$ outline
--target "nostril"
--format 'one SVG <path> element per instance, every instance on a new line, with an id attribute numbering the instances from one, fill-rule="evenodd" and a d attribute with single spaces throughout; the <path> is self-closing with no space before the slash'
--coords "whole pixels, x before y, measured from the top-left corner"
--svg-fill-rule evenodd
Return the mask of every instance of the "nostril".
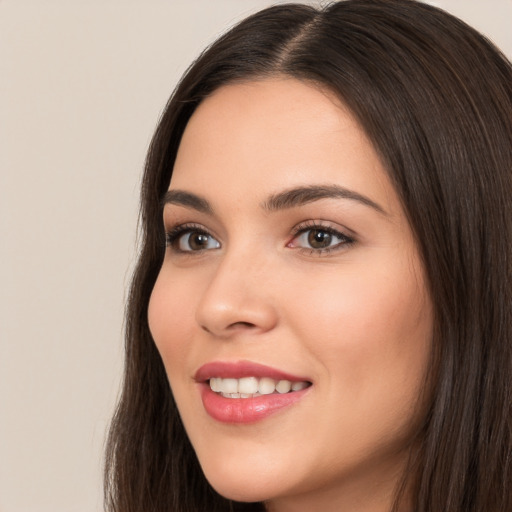
<path id="1" fill-rule="evenodd" d="M 253 323 L 241 321 L 239 322 L 235 322 L 227 326 L 226 331 L 227 332 L 231 331 L 235 331 L 238 329 L 250 329 L 256 327 Z M 213 331 L 206 326 L 205 325 L 201 325 L 201 329 L 207 333 L 210 334 L 214 334 L 214 331 Z"/>
<path id="2" fill-rule="evenodd" d="M 255 327 L 255 325 L 249 322 L 246 322 L 242 321 L 240 322 L 236 322 L 230 325 L 229 327 L 232 328 L 240 327 L 249 328 Z"/>

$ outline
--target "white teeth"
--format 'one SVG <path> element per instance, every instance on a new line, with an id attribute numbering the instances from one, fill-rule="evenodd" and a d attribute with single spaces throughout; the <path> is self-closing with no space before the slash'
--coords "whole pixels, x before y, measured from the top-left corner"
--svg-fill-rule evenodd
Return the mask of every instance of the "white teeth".
<path id="1" fill-rule="evenodd" d="M 226 393 L 238 393 L 238 379 L 226 378 L 228 379 L 222 379 L 221 382 L 221 392 Z"/>
<path id="2" fill-rule="evenodd" d="M 265 377 L 259 379 L 251 376 L 238 379 L 228 378 L 212 377 L 209 381 L 210 387 L 214 392 L 218 393 L 227 398 L 250 398 L 254 396 L 268 395 L 276 392 L 282 394 L 292 391 L 299 391 L 309 386 L 309 383 L 304 381 L 296 382 L 285 380 L 276 381 L 273 379 Z"/>
<path id="3" fill-rule="evenodd" d="M 266 377 L 260 379 L 258 386 L 258 390 L 260 394 L 264 395 L 273 393 L 275 390 L 275 382 L 273 379 Z"/>
<path id="4" fill-rule="evenodd" d="M 277 383 L 276 387 L 276 391 L 279 393 L 284 394 L 282 393 L 287 393 L 291 390 L 292 384 L 290 381 L 286 380 L 282 380 Z"/>
<path id="5" fill-rule="evenodd" d="M 222 379 L 220 378 L 211 378 L 209 382 L 210 382 L 210 386 L 213 392 L 219 392 L 221 391 L 221 387 Z"/>
<path id="6" fill-rule="evenodd" d="M 291 384 L 291 390 L 294 391 L 299 391 L 306 388 L 307 387 L 307 383 L 305 382 L 295 382 Z"/>
<path id="7" fill-rule="evenodd" d="M 258 380 L 254 377 L 247 377 L 239 379 L 238 384 L 238 392 L 245 394 L 253 394 L 258 392 Z"/>

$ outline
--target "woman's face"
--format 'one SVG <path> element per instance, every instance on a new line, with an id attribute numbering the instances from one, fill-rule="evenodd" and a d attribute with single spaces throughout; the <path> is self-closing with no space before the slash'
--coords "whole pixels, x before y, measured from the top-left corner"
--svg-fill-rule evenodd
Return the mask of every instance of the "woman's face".
<path id="1" fill-rule="evenodd" d="M 222 87 L 200 104 L 187 126 L 180 145 L 163 213 L 169 246 L 149 304 L 149 325 L 166 369 L 179 412 L 207 479 L 220 494 L 239 501 L 268 501 L 272 510 L 329 510 L 345 503 L 352 510 L 378 510 L 387 502 L 403 465 L 413 428 L 419 420 L 418 405 L 431 350 L 432 309 L 416 244 L 396 193 L 372 145 L 350 113 L 331 94 L 297 80 L 277 78 Z"/>

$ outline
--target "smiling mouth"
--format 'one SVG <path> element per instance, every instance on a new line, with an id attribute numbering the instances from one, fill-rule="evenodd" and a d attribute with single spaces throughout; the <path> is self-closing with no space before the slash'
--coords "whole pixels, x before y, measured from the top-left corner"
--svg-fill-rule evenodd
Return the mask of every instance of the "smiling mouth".
<path id="1" fill-rule="evenodd" d="M 197 384 L 205 412 L 216 421 L 226 424 L 249 424 L 261 421 L 279 412 L 294 407 L 308 395 L 314 383 L 304 376 L 294 375 L 272 367 L 249 361 L 213 361 L 202 366 L 195 372 L 194 379 Z"/>
<path id="2" fill-rule="evenodd" d="M 300 391 L 312 385 L 307 381 L 276 380 L 269 377 L 264 377 L 258 378 L 254 376 L 249 376 L 241 378 L 233 378 L 211 377 L 208 381 L 211 390 L 225 398 L 244 399 L 276 394 L 285 394 Z"/>

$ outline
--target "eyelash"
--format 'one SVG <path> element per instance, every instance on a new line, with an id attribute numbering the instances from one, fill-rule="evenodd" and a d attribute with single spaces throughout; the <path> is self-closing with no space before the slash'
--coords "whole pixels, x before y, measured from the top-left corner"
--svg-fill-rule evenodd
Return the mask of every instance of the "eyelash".
<path id="1" fill-rule="evenodd" d="M 325 255 L 345 248 L 355 243 L 355 239 L 348 235 L 324 223 L 317 221 L 306 221 L 296 226 L 292 231 L 292 240 L 285 246 L 291 248 L 295 248 L 310 255 Z M 179 248 L 178 245 L 182 236 L 189 234 L 194 234 L 203 235 L 215 241 L 220 244 L 205 228 L 200 225 L 191 223 L 186 223 L 174 227 L 166 233 L 166 246 L 171 248 L 173 252 L 183 255 L 197 255 L 212 249 L 184 250 Z M 318 248 L 294 247 L 291 245 L 295 239 L 308 232 L 314 230 L 338 238 L 342 241 L 331 247 Z"/>

